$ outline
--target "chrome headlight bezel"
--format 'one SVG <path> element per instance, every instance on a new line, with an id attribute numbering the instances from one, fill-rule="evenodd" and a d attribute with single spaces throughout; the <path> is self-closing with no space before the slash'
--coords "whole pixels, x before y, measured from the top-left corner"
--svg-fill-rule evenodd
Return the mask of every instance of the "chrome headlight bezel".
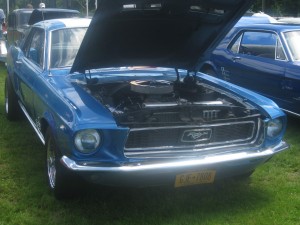
<path id="1" fill-rule="evenodd" d="M 268 120 L 267 127 L 267 132 L 266 130 L 267 137 L 273 139 L 281 135 L 282 132 L 284 128 L 284 123 L 282 119 L 280 118 L 275 118 L 277 119 L 273 119 L 269 121 Z"/>
<path id="2" fill-rule="evenodd" d="M 85 154 L 89 154 L 94 153 L 98 149 L 102 142 L 102 137 L 101 132 L 95 129 L 84 129 L 86 130 L 81 130 L 76 133 L 74 137 L 74 144 L 76 148 L 80 153 Z"/>

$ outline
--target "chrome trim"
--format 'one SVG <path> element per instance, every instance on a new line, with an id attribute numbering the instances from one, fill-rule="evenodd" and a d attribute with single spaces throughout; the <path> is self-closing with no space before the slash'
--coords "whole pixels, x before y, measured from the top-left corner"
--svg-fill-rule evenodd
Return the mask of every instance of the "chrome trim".
<path id="1" fill-rule="evenodd" d="M 45 145 L 45 139 L 43 135 L 36 125 L 35 125 L 34 121 L 33 121 L 23 105 L 19 100 L 18 102 L 20 106 L 20 107 L 24 113 L 30 123 L 34 130 L 37 134 L 43 144 Z"/>
<path id="2" fill-rule="evenodd" d="M 51 55 L 51 49 L 52 37 L 52 33 L 53 31 L 48 32 L 50 31 L 46 32 L 49 33 L 48 36 L 48 41 L 47 45 L 48 43 L 47 50 L 48 48 L 47 57 L 47 70 L 49 71 L 48 75 L 51 76 L 50 73 L 51 67 L 50 69 Z"/>
<path id="3" fill-rule="evenodd" d="M 124 165 L 113 167 L 95 166 L 81 165 L 66 156 L 62 156 L 60 161 L 64 166 L 73 171 L 98 172 L 120 172 L 122 173 L 146 171 L 159 171 L 167 169 L 177 169 L 198 166 L 206 166 L 219 164 L 224 163 L 228 163 L 236 161 L 248 160 L 259 159 L 267 159 L 275 154 L 280 152 L 288 148 L 289 146 L 285 141 L 281 141 L 278 145 L 268 148 L 260 152 L 252 152 L 250 153 L 245 151 L 236 153 L 207 156 L 200 159 L 187 160 L 175 161 L 166 162 L 149 164 L 137 163 L 131 163 Z"/>
<path id="4" fill-rule="evenodd" d="M 242 26 L 238 26 L 237 29 L 239 29 L 238 34 L 234 35 L 234 36 L 230 41 L 227 47 L 228 50 L 232 52 L 228 47 L 228 46 L 232 46 L 232 42 L 237 40 L 236 37 L 239 36 L 238 38 L 239 38 L 244 35 L 245 32 L 263 32 L 272 33 L 276 35 L 277 39 L 278 40 L 279 40 L 283 48 L 283 51 L 286 59 L 284 60 L 280 60 L 275 58 L 276 54 L 274 56 L 274 60 L 280 61 L 284 61 L 287 62 L 288 60 L 288 58 L 283 44 L 280 37 L 282 37 L 281 34 L 282 33 L 281 31 L 279 35 L 277 32 L 277 31 L 267 29 L 253 28 L 245 28 L 244 25 L 240 25 Z M 242 37 L 239 42 L 239 44 L 238 48 L 240 48 Z M 277 48 L 277 41 L 276 43 L 276 50 Z M 242 54 L 240 53 L 233 53 L 236 54 Z M 285 38 L 286 37 L 282 38 L 285 39 Z M 287 43 L 286 46 L 288 46 Z"/>
<path id="5" fill-rule="evenodd" d="M 185 103 L 177 102 L 166 102 L 164 103 L 143 103 L 142 107 L 144 108 L 148 108 L 163 107 L 172 107 L 176 106 L 185 105 Z M 205 106 L 210 105 L 223 105 L 223 102 L 221 101 L 204 101 L 200 102 L 193 102 L 186 105 L 192 105 L 190 106 L 197 105 L 201 105 Z"/>
<path id="6" fill-rule="evenodd" d="M 199 142 L 206 141 L 211 139 L 212 131 L 213 130 L 207 128 L 205 129 L 197 129 L 185 130 L 182 135 L 181 140 L 181 142 Z M 192 136 L 191 140 L 186 140 L 185 137 L 188 136 Z M 187 135 L 185 134 L 188 133 Z"/>
<path id="7" fill-rule="evenodd" d="M 221 101 L 203 101 L 201 102 L 194 102 L 191 104 L 196 105 L 223 105 L 223 102 Z"/>
<path id="8" fill-rule="evenodd" d="M 287 113 L 295 116 L 300 117 L 300 114 L 294 112 L 281 108 L 283 111 Z"/>
<path id="9" fill-rule="evenodd" d="M 197 156 L 201 153 L 205 154 L 205 152 L 209 152 L 211 154 L 217 154 L 220 150 L 223 152 L 235 152 L 239 150 L 245 150 L 245 149 L 253 151 L 258 151 L 260 146 L 261 145 L 254 145 L 253 143 L 253 146 L 249 147 L 249 143 L 237 144 L 230 144 L 229 146 L 229 141 L 225 147 L 224 145 L 218 146 L 210 146 L 204 144 L 201 146 L 185 146 L 181 148 L 179 148 L 179 147 L 174 150 L 175 147 L 172 146 L 168 147 L 167 145 L 165 149 L 157 149 L 153 148 L 153 150 L 144 152 L 142 151 L 133 151 L 124 153 L 127 158 L 155 158 L 162 157 L 164 156 L 169 158 L 184 157 L 188 157 L 192 154 L 196 155 Z M 204 146 L 208 146 L 209 147 L 201 148 Z M 143 148 L 139 150 L 145 150 L 145 148 Z"/>
<path id="10" fill-rule="evenodd" d="M 290 47 L 287 42 L 286 38 L 285 33 L 295 31 L 300 31 L 298 30 L 288 30 L 286 31 L 282 31 L 281 30 L 280 35 L 283 40 L 285 44 L 286 50 L 287 48 L 288 55 L 291 61 L 294 62 L 296 61 L 297 63 L 297 60 L 295 60 L 291 52 Z"/>
<path id="11" fill-rule="evenodd" d="M 46 69 L 50 72 L 51 70 L 52 69 L 56 69 L 58 68 L 53 68 L 50 67 L 51 59 L 51 51 L 52 35 L 54 31 L 55 31 L 67 29 L 81 28 L 85 28 L 87 29 L 88 27 L 81 26 L 79 27 L 61 27 L 57 29 L 47 30 L 48 34 L 49 32 L 48 36 L 49 40 L 48 38 L 48 51 L 47 58 L 48 56 L 47 63 L 47 67 Z M 66 66 L 63 68 L 71 68 L 71 66 Z M 51 76 L 51 75 L 49 72 L 49 76 Z M 46 37 L 46 34 L 45 35 Z M 45 62 L 45 59 L 44 60 Z"/>
<path id="12" fill-rule="evenodd" d="M 275 51 L 275 60 L 280 61 L 286 62 L 288 61 L 288 57 L 287 56 L 286 51 L 282 42 L 281 39 L 280 35 L 276 32 L 275 32 L 277 36 L 276 46 Z M 278 42 L 279 42 L 282 48 L 283 54 L 284 52 L 285 59 L 278 59 L 276 58 L 277 54 L 278 46 Z"/>
<path id="13" fill-rule="evenodd" d="M 167 102 L 165 103 L 143 103 L 142 106 L 144 108 L 149 108 L 164 107 L 172 107 L 177 106 L 180 104 L 176 102 L 172 103 L 174 102 Z"/>
<path id="14" fill-rule="evenodd" d="M 197 129 L 201 128 L 214 127 L 230 125 L 234 124 L 253 123 L 255 124 L 255 122 L 251 121 L 243 121 L 239 122 L 229 122 L 225 123 L 209 124 L 194 125 L 182 126 L 170 126 L 156 127 L 152 127 L 134 128 L 130 129 L 130 131 L 135 131 L 152 130 L 156 130 L 180 128 L 192 128 Z"/>

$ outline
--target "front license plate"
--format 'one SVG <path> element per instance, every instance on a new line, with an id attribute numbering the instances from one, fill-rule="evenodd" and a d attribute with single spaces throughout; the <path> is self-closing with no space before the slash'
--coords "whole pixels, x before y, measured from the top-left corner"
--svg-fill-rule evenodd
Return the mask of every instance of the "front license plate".
<path id="1" fill-rule="evenodd" d="M 212 170 L 205 170 L 207 171 L 192 172 L 188 173 L 178 174 L 176 177 L 175 183 L 175 187 L 180 187 L 193 185 L 202 184 L 213 183 L 215 178 L 216 171 Z"/>

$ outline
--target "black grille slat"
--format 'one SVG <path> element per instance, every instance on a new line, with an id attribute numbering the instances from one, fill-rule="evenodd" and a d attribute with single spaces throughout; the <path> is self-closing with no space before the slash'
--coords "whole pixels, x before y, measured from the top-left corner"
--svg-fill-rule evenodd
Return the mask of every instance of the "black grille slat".
<path id="1" fill-rule="evenodd" d="M 145 148 L 163 146 L 171 146 L 178 145 L 179 131 L 178 129 L 171 129 L 166 131 L 162 130 L 150 130 L 131 132 L 128 139 L 126 144 L 126 148 Z M 155 141 L 155 145 L 153 145 L 154 143 Z"/>
<path id="2" fill-rule="evenodd" d="M 221 142 L 230 141 L 238 139 L 247 139 L 252 134 L 253 130 L 253 124 L 244 124 L 241 126 L 240 124 L 237 124 L 233 125 L 229 125 L 221 127 L 216 127 L 213 129 L 214 137 L 214 141 L 217 142 Z"/>

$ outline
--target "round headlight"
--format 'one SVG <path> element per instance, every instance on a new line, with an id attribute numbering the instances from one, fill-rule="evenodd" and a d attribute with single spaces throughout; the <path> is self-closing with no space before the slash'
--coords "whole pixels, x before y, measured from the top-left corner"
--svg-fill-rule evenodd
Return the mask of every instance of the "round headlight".
<path id="1" fill-rule="evenodd" d="M 99 146 L 101 142 L 101 137 L 98 131 L 93 129 L 86 129 L 88 130 L 83 130 L 76 133 L 74 141 L 75 143 L 76 148 L 81 152 L 86 154 L 91 153 L 96 150 Z"/>
<path id="2" fill-rule="evenodd" d="M 274 137 L 278 136 L 281 132 L 283 128 L 283 123 L 281 119 L 273 119 L 275 120 L 271 120 L 268 122 L 267 133 L 268 137 L 274 138 Z"/>

